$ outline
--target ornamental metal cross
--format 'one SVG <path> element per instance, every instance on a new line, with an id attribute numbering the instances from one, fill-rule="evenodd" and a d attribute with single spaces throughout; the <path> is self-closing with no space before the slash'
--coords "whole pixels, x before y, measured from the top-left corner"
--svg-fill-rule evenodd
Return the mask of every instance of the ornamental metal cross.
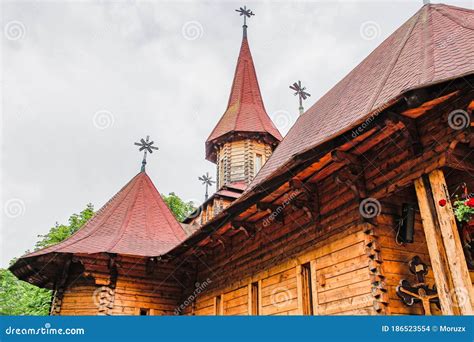
<path id="1" fill-rule="evenodd" d="M 411 285 L 410 282 L 404 279 L 400 281 L 400 282 L 396 289 L 396 293 L 406 305 L 411 306 L 417 302 L 421 302 L 425 313 L 425 315 L 432 315 L 431 310 L 430 303 L 433 303 L 440 307 L 439 298 L 435 287 L 430 288 L 425 282 L 425 277 L 428 272 L 428 266 L 421 261 L 420 257 L 416 256 L 415 255 L 409 263 L 410 272 L 416 275 L 417 283 Z"/>
<path id="2" fill-rule="evenodd" d="M 145 170 L 146 162 L 147 152 L 152 153 L 153 153 L 153 150 L 158 150 L 159 148 L 151 145 L 155 144 L 154 143 L 154 141 L 149 141 L 149 136 L 147 136 L 145 141 L 143 138 L 139 140 L 141 141 L 139 142 L 135 142 L 134 145 L 139 146 L 140 146 L 139 151 L 144 151 L 144 154 L 142 162 L 141 171 L 142 172 L 146 171 Z"/>
<path id="3" fill-rule="evenodd" d="M 209 199 L 208 198 L 208 188 L 210 185 L 211 187 L 213 183 L 216 183 L 216 181 L 212 180 L 212 176 L 209 175 L 207 171 L 206 174 L 197 178 L 201 181 L 202 181 L 202 184 L 205 185 L 206 191 L 205 196 L 205 200 Z"/>
<path id="4" fill-rule="evenodd" d="M 244 27 L 246 27 L 246 18 L 250 18 L 250 17 L 255 15 L 251 10 L 246 8 L 246 6 L 242 7 L 244 8 L 240 7 L 241 8 L 234 10 L 240 13 L 240 16 L 244 16 Z"/>
<path id="5" fill-rule="evenodd" d="M 307 87 L 303 87 L 300 80 L 296 82 L 292 84 L 294 85 L 290 85 L 289 88 L 295 91 L 294 95 L 296 96 L 297 94 L 299 97 L 299 107 L 300 115 L 303 114 L 304 110 L 303 105 L 303 100 L 305 100 L 312 95 L 305 91 Z"/>

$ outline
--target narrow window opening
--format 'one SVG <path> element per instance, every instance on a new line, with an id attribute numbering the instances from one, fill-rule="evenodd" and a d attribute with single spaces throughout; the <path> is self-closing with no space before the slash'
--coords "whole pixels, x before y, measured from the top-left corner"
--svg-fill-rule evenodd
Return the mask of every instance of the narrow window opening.
<path id="1" fill-rule="evenodd" d="M 255 157 L 255 161 L 254 166 L 255 174 L 257 174 L 260 170 L 262 166 L 263 162 L 263 156 L 260 154 L 256 154 Z"/>
<path id="2" fill-rule="evenodd" d="M 150 309 L 144 308 L 140 308 L 139 313 L 140 316 L 145 316 L 150 315 Z"/>
<path id="3" fill-rule="evenodd" d="M 221 315 L 223 314 L 222 309 L 222 295 L 217 295 L 215 299 L 215 309 L 216 315 Z"/>
<path id="4" fill-rule="evenodd" d="M 313 315 L 313 300 L 312 295 L 311 270 L 310 263 L 307 263 L 302 265 L 302 281 L 303 309 L 303 314 L 306 315 Z"/>
<path id="5" fill-rule="evenodd" d="M 259 309 L 259 286 L 258 282 L 255 282 L 251 284 L 251 297 L 250 295 L 251 301 L 251 315 L 258 315 L 260 314 Z"/>

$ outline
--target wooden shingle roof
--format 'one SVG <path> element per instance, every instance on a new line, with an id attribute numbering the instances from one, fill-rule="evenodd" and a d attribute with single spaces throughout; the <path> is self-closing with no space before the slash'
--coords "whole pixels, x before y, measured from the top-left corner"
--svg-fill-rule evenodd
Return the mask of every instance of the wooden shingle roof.
<path id="1" fill-rule="evenodd" d="M 294 156 L 319 145 L 361 124 L 369 117 L 380 111 L 408 91 L 471 74 L 474 72 L 474 11 L 467 9 L 441 4 L 427 4 L 390 36 L 344 78 L 302 115 L 301 115 L 248 188 L 247 192 L 268 178 Z"/>
<path id="2" fill-rule="evenodd" d="M 220 140 L 225 138 L 232 134 L 259 133 L 276 143 L 282 140 L 282 136 L 266 112 L 263 102 L 247 37 L 244 36 L 242 42 L 228 104 L 226 110 L 206 141 L 206 160 L 215 161 L 215 155 L 212 147 Z"/>
<path id="3" fill-rule="evenodd" d="M 149 177 L 145 172 L 140 172 L 131 180 L 114 196 L 77 232 L 69 238 L 60 243 L 26 255 L 22 258 L 27 258 L 52 253 L 73 253 L 90 254 L 103 252 L 137 256 L 146 256 L 150 257 L 164 254 L 184 240 L 186 236 L 185 232 L 165 203 Z"/>

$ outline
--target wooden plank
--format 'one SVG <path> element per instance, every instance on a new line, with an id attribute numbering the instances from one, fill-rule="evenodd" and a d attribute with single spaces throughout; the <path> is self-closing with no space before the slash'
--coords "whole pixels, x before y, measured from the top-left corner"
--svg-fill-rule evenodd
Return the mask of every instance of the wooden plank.
<path id="1" fill-rule="evenodd" d="M 432 206 L 434 206 L 430 202 L 427 186 L 423 178 L 419 178 L 414 182 L 419 207 L 421 216 L 431 263 L 436 282 L 440 302 L 442 309 L 443 315 L 450 315 L 457 314 L 458 312 L 455 307 L 451 307 L 451 301 L 449 295 L 450 287 L 450 281 L 447 275 L 449 271 L 443 251 L 444 249 L 436 222 Z"/>
<path id="2" fill-rule="evenodd" d="M 297 286 L 297 304 L 299 315 L 303 315 L 304 314 L 303 309 L 303 286 L 302 271 L 302 267 L 301 265 L 297 265 L 295 269 L 296 274 Z"/>
<path id="3" fill-rule="evenodd" d="M 458 297 L 457 303 L 463 315 L 473 315 L 474 291 L 470 278 L 468 269 L 458 231 L 448 190 L 443 171 L 439 170 L 435 170 L 429 174 L 429 181 L 431 186 L 433 198 L 435 203 L 439 203 L 439 200 L 446 199 L 446 206 L 435 205 L 437 215 L 443 241 L 446 252 L 448 264 L 453 282 L 454 288 L 452 295 Z"/>
<path id="4" fill-rule="evenodd" d="M 313 314 L 315 315 L 319 315 L 319 311 L 318 292 L 318 285 L 316 267 L 316 262 L 317 261 L 313 260 L 310 262 L 311 276 L 312 290 L 312 294 Z"/>

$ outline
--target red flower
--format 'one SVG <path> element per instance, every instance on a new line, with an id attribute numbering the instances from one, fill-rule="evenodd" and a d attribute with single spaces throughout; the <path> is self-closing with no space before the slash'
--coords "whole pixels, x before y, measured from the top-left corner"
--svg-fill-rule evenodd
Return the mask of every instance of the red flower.
<path id="1" fill-rule="evenodd" d="M 439 205 L 442 207 L 444 207 L 447 203 L 448 202 L 444 199 L 440 199 L 442 200 L 439 200 Z"/>
<path id="2" fill-rule="evenodd" d="M 465 205 L 469 206 L 470 208 L 474 208 L 474 197 L 470 198 L 465 202 Z"/>

